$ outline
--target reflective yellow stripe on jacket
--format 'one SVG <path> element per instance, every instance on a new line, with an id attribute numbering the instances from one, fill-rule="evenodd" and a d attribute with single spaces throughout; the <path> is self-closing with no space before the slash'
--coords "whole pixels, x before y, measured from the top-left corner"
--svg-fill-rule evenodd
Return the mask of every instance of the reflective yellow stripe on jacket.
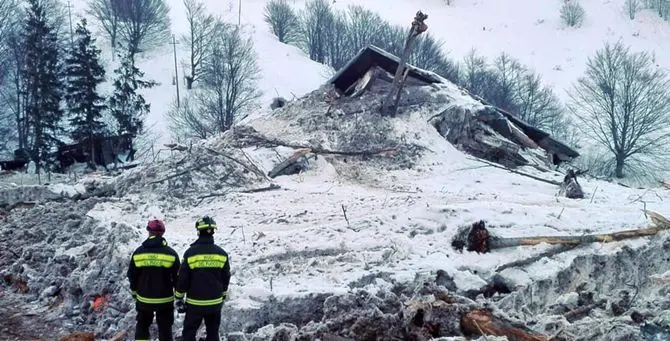
<path id="1" fill-rule="evenodd" d="M 190 269 L 203 268 L 222 268 L 226 265 L 227 258 L 226 256 L 217 254 L 202 254 L 193 256 L 187 258 L 187 262 Z"/>
<path id="2" fill-rule="evenodd" d="M 162 298 L 149 298 L 138 295 L 136 295 L 136 298 L 139 302 L 147 304 L 162 304 L 169 303 L 174 301 L 174 296 Z"/>
<path id="3" fill-rule="evenodd" d="M 204 300 L 200 300 L 192 299 L 187 297 L 186 300 L 187 303 L 190 304 L 197 306 L 208 306 L 220 304 L 223 302 L 223 297 L 215 298 L 217 299 Z"/>
<path id="4" fill-rule="evenodd" d="M 145 253 L 141 254 L 133 255 L 133 260 L 136 267 L 161 267 L 168 268 L 172 267 L 176 260 L 175 256 L 171 255 L 156 253 Z"/>

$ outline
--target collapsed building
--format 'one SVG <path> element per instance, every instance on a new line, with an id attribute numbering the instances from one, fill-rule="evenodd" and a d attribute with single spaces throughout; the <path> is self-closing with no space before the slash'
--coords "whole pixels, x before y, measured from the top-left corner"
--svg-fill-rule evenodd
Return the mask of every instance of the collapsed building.
<path id="1" fill-rule="evenodd" d="M 236 127 L 217 138 L 183 150 L 174 157 L 139 166 L 117 177 L 90 184 L 83 194 L 70 198 L 58 193 L 32 193 L 37 203 L 25 209 L 18 204 L 25 200 L 26 188 L 5 190 L 8 203 L 0 230 L 0 273 L 7 289 L 23 294 L 44 317 L 59 324 L 61 331 L 93 330 L 100 338 L 112 338 L 132 329 L 134 312 L 124 276 L 130 247 L 144 235 L 142 229 L 127 222 L 97 222 L 89 213 L 99 204 L 110 205 L 129 215 L 147 207 L 147 202 L 163 205 L 166 211 L 188 212 L 180 209 L 224 197 L 242 200 L 234 194 L 258 193 L 260 189 L 279 189 L 273 182 L 276 176 L 308 171 L 324 160 L 344 177 L 366 184 L 390 170 L 412 169 L 444 139 L 462 151 L 506 167 L 533 166 L 546 169 L 579 157 L 579 153 L 542 131 L 432 73 L 410 66 L 395 120 L 378 114 L 399 59 L 373 46 L 363 49 L 322 87 L 297 100 L 281 104 L 267 117 Z M 570 339 L 564 335 L 589 335 L 591 340 L 623 340 L 642 336 L 641 321 L 663 317 L 657 312 L 670 303 L 661 297 L 670 287 L 665 283 L 659 295 L 646 288 L 649 297 L 635 300 L 631 290 L 620 291 L 632 276 L 639 283 L 667 268 L 669 259 L 661 255 L 670 245 L 666 236 L 636 250 L 626 249 L 606 255 L 583 255 L 569 268 L 551 278 L 520 289 L 506 277 L 495 273 L 479 288 L 462 289 L 447 271 L 419 275 L 410 280 L 400 281 L 387 272 L 374 270 L 365 276 L 349 278 L 343 285 L 351 290 L 346 293 L 322 292 L 293 297 L 271 297 L 253 307 L 224 306 L 226 319 L 221 328 L 230 340 L 429 340 L 462 340 L 483 334 L 508 336 L 510 340 Z M 305 268 L 317 268 L 321 262 L 345 262 L 349 258 L 356 260 L 358 250 L 321 249 L 262 254 L 250 259 L 236 253 L 236 266 L 257 269 L 235 273 L 243 281 L 267 273 L 286 276 L 291 263 L 304 263 Z M 395 245 L 367 251 L 379 253 L 397 263 Z M 257 210 L 262 200 L 254 197 L 245 203 Z M 274 162 L 271 157 L 281 152 L 288 162 Z M 260 245 L 266 241 L 257 233 L 252 245 Z M 604 263 L 611 268 L 608 275 L 598 269 Z M 618 329 L 600 328 L 616 323 Z M 325 217 L 326 204 L 318 213 Z M 649 265 L 635 271 L 638 263 Z M 546 294 L 538 300 L 537 291 Z M 54 221 L 63 228 L 53 228 Z M 432 235 L 435 240 L 446 235 Z"/>
<path id="2" fill-rule="evenodd" d="M 452 107 L 445 108 L 443 113 L 437 113 L 431 121 L 435 128 L 453 144 L 466 152 L 479 157 L 508 166 L 521 166 L 530 164 L 545 157 L 553 165 L 569 162 L 579 156 L 578 152 L 555 138 L 548 133 L 525 122 L 513 114 L 488 103 L 479 96 L 473 95 L 461 87 L 461 91 L 481 103 L 482 107 L 468 113 L 455 114 Z M 356 98 L 379 82 L 391 84 L 393 75 L 399 64 L 399 58 L 373 45 L 363 49 L 330 79 L 328 83 L 332 84 L 339 97 Z M 431 72 L 408 65 L 405 91 L 407 99 L 401 101 L 401 105 L 406 106 L 423 105 L 417 100 L 413 100 L 411 94 L 417 87 L 451 83 Z"/>

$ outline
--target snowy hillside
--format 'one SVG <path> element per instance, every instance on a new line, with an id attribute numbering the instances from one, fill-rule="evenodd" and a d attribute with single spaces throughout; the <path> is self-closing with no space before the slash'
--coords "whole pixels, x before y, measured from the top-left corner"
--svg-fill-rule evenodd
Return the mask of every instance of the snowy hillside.
<path id="1" fill-rule="evenodd" d="M 443 0 L 417 0 L 413 1 L 395 0 L 339 0 L 332 3 L 335 9 L 344 9 L 351 4 L 361 5 L 378 13 L 390 23 L 407 26 L 413 14 L 420 9 L 429 14 L 428 24 L 430 33 L 444 42 L 444 47 L 450 57 L 460 61 L 473 49 L 490 60 L 505 51 L 539 73 L 547 84 L 555 89 L 560 99 L 567 100 L 566 90 L 584 73 L 587 59 L 606 42 L 621 41 L 636 51 L 646 51 L 654 54 L 659 67 L 670 70 L 670 54 L 665 47 L 670 37 L 670 24 L 648 9 L 640 11 L 634 20 L 630 20 L 624 10 L 624 0 L 602 1 L 581 1 L 587 16 L 581 28 L 567 28 L 561 23 L 559 11 L 562 1 L 513 0 L 504 2 L 481 0 L 456 0 L 448 7 Z M 278 95 L 290 99 L 314 89 L 332 74 L 331 68 L 311 61 L 298 48 L 277 42 L 263 19 L 264 0 L 243 0 L 240 21 L 248 34 L 252 35 L 262 71 L 259 87 L 263 94 L 260 111 L 266 110 L 272 98 Z M 163 48 L 148 55 L 140 64 L 148 77 L 162 84 L 147 92 L 147 100 L 153 105 L 147 124 L 159 138 L 159 143 L 168 142 L 166 113 L 176 95 L 172 82 L 174 67 L 172 46 L 166 41 Z M 238 0 L 213 1 L 203 1 L 212 13 L 223 16 L 228 22 L 237 23 L 239 11 Z M 179 37 L 187 28 L 183 2 L 179 0 L 168 0 L 173 32 Z M 179 74 L 181 78 L 186 65 L 186 45 L 178 45 Z M 83 15 L 86 5 L 84 0 L 73 1 L 76 16 Z M 182 97 L 188 95 L 182 78 L 180 93 Z M 293 0 L 295 6 L 300 7 L 305 1 Z M 111 55 L 107 53 L 107 61 L 111 61 Z"/>
<path id="2" fill-rule="evenodd" d="M 431 34 L 444 41 L 444 47 L 453 59 L 462 60 L 472 49 L 491 60 L 505 51 L 541 74 L 545 82 L 554 87 L 558 96 L 563 99 L 567 99 L 566 92 L 585 70 L 587 58 L 591 56 L 607 42 L 621 41 L 635 51 L 644 51 L 654 54 L 659 67 L 670 71 L 670 51 L 667 47 L 670 40 L 670 22 L 664 20 L 651 10 L 641 10 L 633 21 L 624 10 L 624 0 L 586 0 L 580 1 L 586 12 L 584 24 L 579 28 L 567 28 L 561 23 L 560 14 L 561 0 L 511 0 L 507 1 L 485 0 L 452 0 L 449 7 L 444 0 L 337 0 L 332 3 L 335 8 L 344 9 L 351 4 L 357 4 L 378 12 L 382 17 L 392 23 L 408 26 L 415 12 L 420 9 L 429 15 L 427 22 Z M 264 1 L 246 0 L 251 3 Z"/>

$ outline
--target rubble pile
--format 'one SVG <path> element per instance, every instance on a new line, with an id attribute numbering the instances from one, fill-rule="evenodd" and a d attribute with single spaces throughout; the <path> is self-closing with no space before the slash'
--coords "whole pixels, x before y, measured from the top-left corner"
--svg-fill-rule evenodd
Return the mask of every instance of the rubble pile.
<path id="1" fill-rule="evenodd" d="M 608 254 L 588 254 L 577 256 L 568 268 L 561 271 L 551 278 L 536 281 L 500 299 L 496 305 L 511 315 L 537 325 L 552 335 L 559 332 L 567 336 L 579 336 L 589 340 L 645 340 L 645 335 L 655 329 L 670 331 L 670 324 L 667 311 L 670 304 L 667 294 L 670 290 L 670 279 L 663 278 L 670 266 L 670 259 L 666 255 L 670 249 L 670 237 L 664 236 L 652 239 L 649 244 L 634 248 L 625 245 L 618 251 Z M 502 277 L 507 277 L 507 284 L 513 288 L 516 284 L 513 279 L 520 269 L 508 269 L 501 272 Z"/>
<path id="2" fill-rule="evenodd" d="M 229 340 L 394 340 L 446 340 L 479 335 L 477 328 L 485 331 L 489 340 L 493 340 L 492 335 L 503 336 L 526 335 L 516 340 L 573 340 L 580 337 L 594 341 L 617 340 L 654 340 L 670 335 L 670 315 L 666 313 L 670 305 L 670 279 L 666 269 L 670 268 L 670 258 L 662 256 L 670 250 L 670 238 L 666 236 L 635 248 L 627 246 L 608 254 L 585 254 L 575 257 L 570 266 L 549 278 L 526 284 L 518 282 L 525 269 L 513 267 L 491 275 L 489 282 L 512 289 L 505 294 L 488 292 L 490 285 L 475 292 L 459 292 L 444 271 L 438 271 L 437 276 L 430 278 L 418 276 L 412 284 L 392 282 L 383 287 L 368 284 L 365 288 L 357 288 L 348 293 L 293 299 L 287 306 L 296 311 L 311 311 L 314 320 L 307 323 L 305 317 L 295 318 L 287 314 L 271 314 L 266 312 L 284 306 L 284 301 L 269 302 L 257 311 L 266 313 L 254 315 L 248 312 L 242 315 L 247 324 L 241 331 L 229 333 Z M 470 321 L 482 321 L 482 315 L 496 322 L 473 327 Z M 223 329 L 233 332 L 236 327 L 230 324 Z M 260 328 L 259 321 L 268 322 Z M 234 317 L 235 312 L 226 312 Z"/>
<path id="3" fill-rule="evenodd" d="M 20 203 L 29 202 L 60 200 L 67 197 L 63 193 L 59 193 L 46 186 L 39 185 L 21 186 L 10 184 L 4 184 L 0 190 L 0 210 L 7 210 Z"/>
<path id="4" fill-rule="evenodd" d="M 102 226 L 86 215 L 97 203 L 108 199 L 91 198 L 75 202 L 52 202 L 42 203 L 29 210 L 11 212 L 0 231 L 0 276 L 3 287 L 22 296 L 45 319 L 61 325 L 64 332 L 93 329 L 100 336 L 109 336 L 131 325 L 133 306 L 125 278 L 128 255 L 119 246 L 127 245 L 138 236 L 137 229 L 124 225 Z"/>
<path id="5" fill-rule="evenodd" d="M 392 170 L 412 168 L 427 149 L 425 145 L 416 140 L 414 136 L 398 128 L 395 120 L 382 117 L 379 113 L 383 87 L 373 88 L 354 101 L 347 98 L 336 99 L 332 86 L 324 85 L 319 89 L 274 111 L 271 116 L 236 127 L 231 135 L 227 136 L 231 143 L 240 147 L 263 147 L 267 148 L 286 147 L 293 149 L 309 148 L 313 153 L 324 157 L 345 176 L 356 172 L 362 167 L 370 169 Z M 423 96 L 420 92 L 416 96 Z"/>
<path id="6" fill-rule="evenodd" d="M 487 308 L 482 304 L 452 293 L 442 286 L 430 281 L 379 289 L 356 289 L 351 292 L 329 296 L 323 303 L 323 312 L 321 317 L 300 326 L 290 322 L 278 322 L 267 325 L 252 332 L 238 332 L 228 333 L 228 340 L 249 341 L 276 341 L 280 340 L 293 341 L 334 340 L 473 340 L 482 334 L 482 330 L 491 330 L 496 327 L 498 335 L 487 335 L 484 340 L 504 340 L 515 335 L 533 337 L 537 334 L 523 324 L 508 319 L 494 316 L 491 309 Z M 477 323 L 472 320 L 474 313 L 489 318 L 489 322 L 484 321 L 478 330 Z M 532 340 L 521 338 L 517 340 Z"/>
<path id="7" fill-rule="evenodd" d="M 197 144 L 166 159 L 148 163 L 127 171 L 114 180 L 115 188 L 120 196 L 150 192 L 156 196 L 183 199 L 197 195 L 221 192 L 231 188 L 243 188 L 247 186 L 262 184 L 268 180 L 266 174 L 249 157 L 244 151 L 228 144 L 224 136 L 232 132 L 228 132 L 222 137 Z"/>

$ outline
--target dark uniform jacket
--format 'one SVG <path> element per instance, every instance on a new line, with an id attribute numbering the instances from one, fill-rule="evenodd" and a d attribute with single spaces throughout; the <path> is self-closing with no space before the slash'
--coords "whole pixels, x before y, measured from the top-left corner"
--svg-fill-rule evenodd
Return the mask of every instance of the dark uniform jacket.
<path id="1" fill-rule="evenodd" d="M 231 275 L 230 272 L 230 264 L 227 253 L 220 247 L 214 244 L 213 236 L 201 236 L 185 252 L 183 256 L 183 262 L 179 271 L 178 281 L 175 294 L 176 298 L 182 298 L 186 295 L 186 302 L 188 306 L 197 307 L 206 310 L 211 310 L 220 309 L 224 299 L 226 298 Z"/>
<path id="2" fill-rule="evenodd" d="M 160 236 L 151 236 L 136 249 L 131 258 L 129 267 L 127 272 L 127 276 L 130 282 L 130 287 L 136 300 L 138 309 L 149 310 L 158 310 L 173 307 L 174 297 L 174 288 L 176 284 L 178 271 L 180 264 L 179 257 L 175 250 L 168 246 L 166 240 Z"/>

